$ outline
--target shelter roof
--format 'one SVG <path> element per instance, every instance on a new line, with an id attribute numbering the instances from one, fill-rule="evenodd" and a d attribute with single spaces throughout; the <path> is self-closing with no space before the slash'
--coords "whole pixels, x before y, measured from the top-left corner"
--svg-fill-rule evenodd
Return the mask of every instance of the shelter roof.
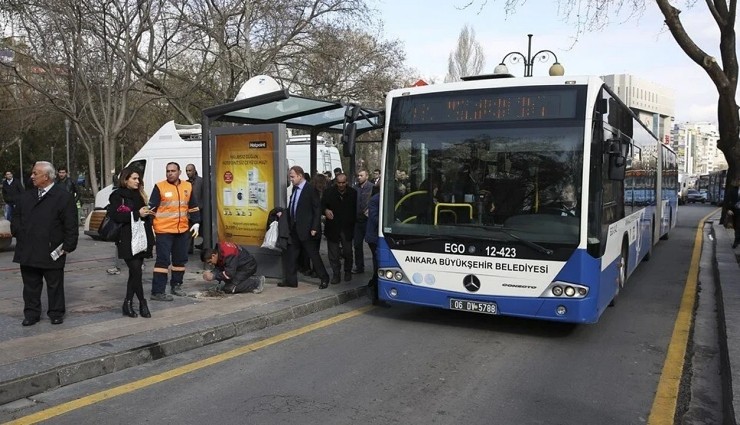
<path id="1" fill-rule="evenodd" d="M 215 121 L 223 121 L 244 124 L 264 124 L 285 123 L 288 127 L 301 129 L 334 132 L 342 132 L 347 105 L 342 102 L 318 99 L 292 94 L 287 90 L 283 89 L 219 105 L 203 110 L 204 114 L 210 117 Z M 382 110 L 362 108 L 361 118 L 355 121 L 359 133 L 382 127 Z"/>

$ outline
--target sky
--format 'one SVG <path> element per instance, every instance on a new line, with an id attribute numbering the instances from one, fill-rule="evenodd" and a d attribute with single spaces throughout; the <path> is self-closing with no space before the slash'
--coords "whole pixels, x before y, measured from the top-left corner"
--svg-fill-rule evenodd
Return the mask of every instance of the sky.
<path id="1" fill-rule="evenodd" d="M 675 101 L 675 123 L 705 121 L 716 122 L 717 95 L 716 90 L 708 75 L 681 50 L 664 24 L 662 15 L 654 2 L 647 0 L 646 9 L 642 15 L 628 19 L 617 17 L 602 30 L 582 34 L 577 42 L 573 43 L 576 33 L 574 24 L 566 21 L 558 11 L 558 0 L 529 0 L 507 16 L 503 0 L 473 0 L 473 6 L 464 7 L 471 0 L 376 0 L 373 4 L 383 24 L 383 34 L 386 39 L 398 39 L 405 45 L 406 65 L 418 71 L 419 75 L 442 82 L 447 71 L 448 57 L 456 46 L 461 29 L 466 25 L 472 28 L 486 58 L 484 73 L 492 73 L 494 68 L 509 51 L 527 52 L 527 34 L 532 34 L 532 53 L 542 49 L 552 50 L 565 69 L 565 75 L 591 75 L 630 74 L 673 90 Z M 704 2 L 697 2 L 693 8 L 683 7 L 680 16 L 688 33 L 700 48 L 719 59 L 719 32 Z M 551 62 L 534 62 L 534 76 L 546 76 Z M 523 74 L 523 64 L 507 64 L 510 73 L 518 76 Z"/>

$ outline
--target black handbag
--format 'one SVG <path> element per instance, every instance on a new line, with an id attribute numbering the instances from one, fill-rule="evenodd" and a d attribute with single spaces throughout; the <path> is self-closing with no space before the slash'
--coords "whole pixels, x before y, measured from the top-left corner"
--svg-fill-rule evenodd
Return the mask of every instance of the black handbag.
<path id="1" fill-rule="evenodd" d="M 101 222 L 98 232 L 99 236 L 104 240 L 110 242 L 118 242 L 120 239 L 120 233 L 122 225 L 121 223 L 118 223 L 113 220 L 109 212 L 106 212 L 106 216 L 104 218 Z M 122 204 L 123 206 L 123 199 Z"/>

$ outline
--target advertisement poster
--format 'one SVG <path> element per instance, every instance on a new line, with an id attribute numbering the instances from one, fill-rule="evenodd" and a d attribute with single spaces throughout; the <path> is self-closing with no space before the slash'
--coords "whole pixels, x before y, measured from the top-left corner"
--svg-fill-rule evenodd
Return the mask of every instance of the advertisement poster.
<path id="1" fill-rule="evenodd" d="M 274 205 L 273 186 L 275 147 L 272 132 L 261 132 L 261 133 L 217 135 L 215 141 L 214 173 L 216 208 L 214 215 L 217 219 L 217 236 L 219 241 L 223 240 L 249 246 L 260 246 L 263 242 L 268 214 Z"/>

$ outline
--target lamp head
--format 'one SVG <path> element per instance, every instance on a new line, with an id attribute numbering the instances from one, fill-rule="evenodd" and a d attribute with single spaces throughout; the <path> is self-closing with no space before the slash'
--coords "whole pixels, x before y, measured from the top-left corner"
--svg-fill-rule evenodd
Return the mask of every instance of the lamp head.
<path id="1" fill-rule="evenodd" d="M 509 71 L 506 65 L 502 62 L 494 68 L 494 72 L 493 73 L 498 75 L 499 74 L 509 74 Z"/>
<path id="2" fill-rule="evenodd" d="M 563 76 L 564 74 L 564 68 L 559 62 L 555 62 L 550 68 L 549 71 L 549 75 L 552 76 Z"/>

